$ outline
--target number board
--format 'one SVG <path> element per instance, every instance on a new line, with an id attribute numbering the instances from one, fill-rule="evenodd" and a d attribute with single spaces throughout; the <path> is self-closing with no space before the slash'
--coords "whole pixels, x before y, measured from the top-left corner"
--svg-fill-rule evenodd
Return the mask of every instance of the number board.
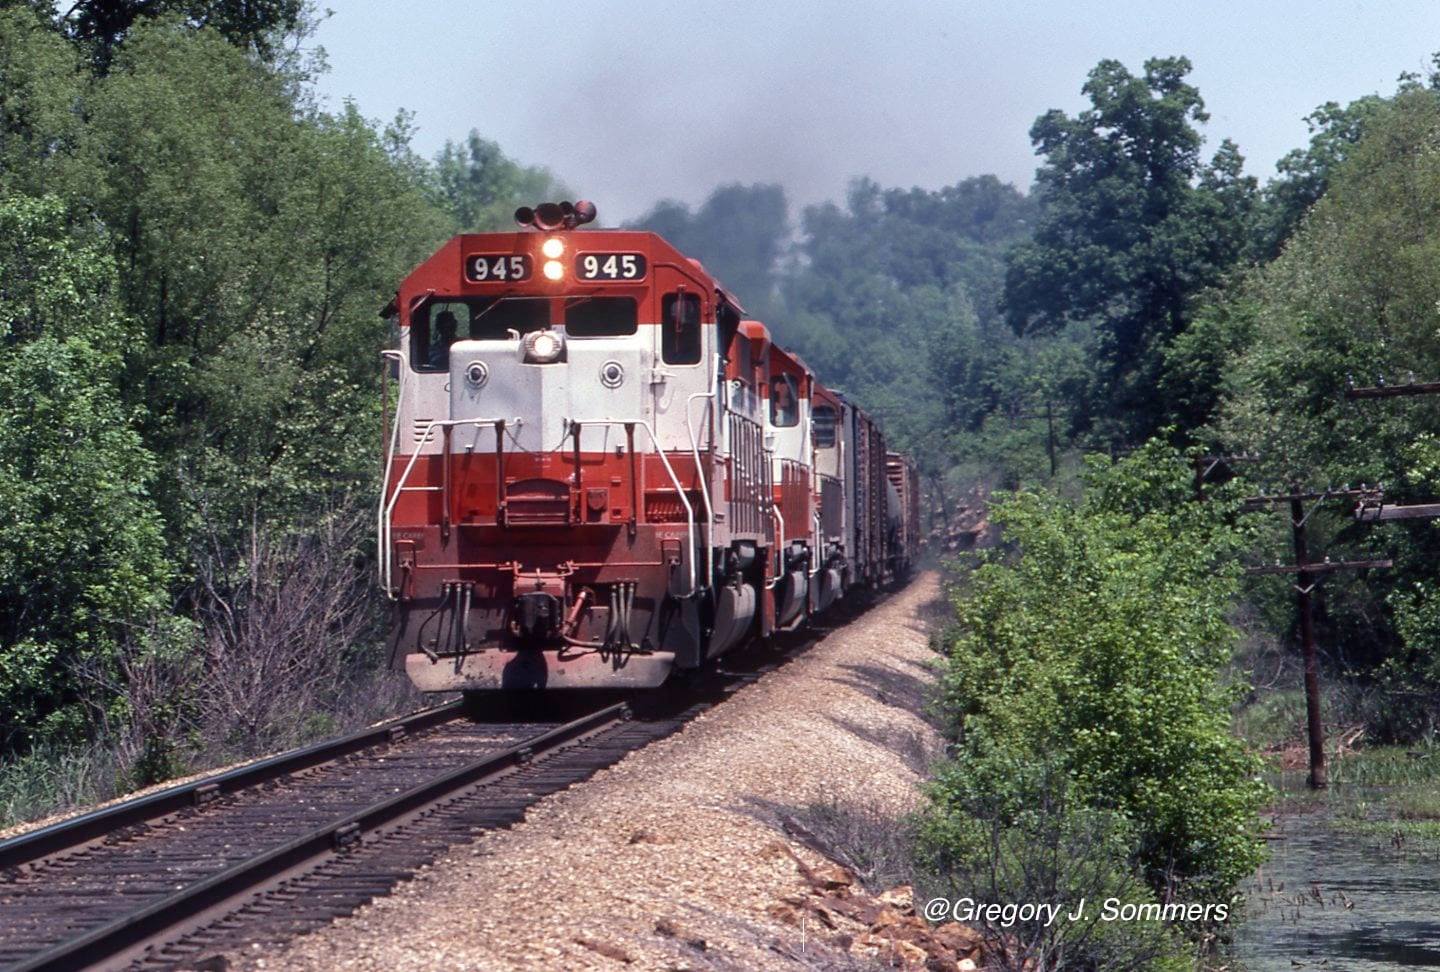
<path id="1" fill-rule="evenodd" d="M 532 258 L 527 254 L 472 254 L 465 258 L 465 274 L 468 281 L 483 283 L 506 282 L 520 282 L 528 279 L 532 272 Z"/>
<path id="2" fill-rule="evenodd" d="M 583 280 L 618 280 L 631 281 L 643 279 L 647 271 L 646 257 L 640 253 L 586 253 L 575 256 L 575 273 L 577 278 Z"/>

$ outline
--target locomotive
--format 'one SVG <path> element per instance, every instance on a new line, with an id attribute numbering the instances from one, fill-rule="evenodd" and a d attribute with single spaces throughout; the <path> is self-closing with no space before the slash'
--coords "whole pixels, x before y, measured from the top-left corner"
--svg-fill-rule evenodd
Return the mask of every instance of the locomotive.
<path id="1" fill-rule="evenodd" d="M 918 481 L 912 461 L 889 451 L 872 417 L 823 384 L 798 356 L 782 348 L 701 265 L 652 232 L 589 229 L 596 207 L 582 200 L 520 208 L 517 232 L 457 235 L 406 277 L 385 313 L 398 340 L 387 357 L 384 478 L 378 517 L 379 584 L 397 607 L 393 646 L 420 690 L 483 692 L 656 687 L 674 672 L 700 669 L 747 640 L 799 628 L 843 601 L 857 599 L 907 572 L 920 542 Z"/>

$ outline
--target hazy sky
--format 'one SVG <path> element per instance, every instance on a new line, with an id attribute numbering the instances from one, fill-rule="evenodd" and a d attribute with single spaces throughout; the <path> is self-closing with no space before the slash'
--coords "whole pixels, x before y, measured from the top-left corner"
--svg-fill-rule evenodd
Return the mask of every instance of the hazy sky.
<path id="1" fill-rule="evenodd" d="M 1034 118 L 1048 108 L 1079 110 L 1084 74 L 1102 58 L 1118 58 L 1137 73 L 1148 56 L 1186 54 L 1212 117 L 1206 131 L 1210 151 L 1227 135 L 1239 142 L 1250 172 L 1267 178 L 1280 155 L 1308 139 L 1303 117 L 1321 102 L 1392 90 L 1400 71 L 1427 71 L 1430 51 L 1440 50 L 1440 0 L 1341 0 L 1166 3 L 1162 0 L 1050 3 L 891 0 L 881 3 L 751 0 L 667 3 L 650 0 L 429 0 L 425 2 L 321 0 L 335 11 L 317 35 L 332 67 L 320 86 L 333 105 L 352 96 L 366 115 L 388 119 L 401 106 L 416 112 L 417 147 L 425 156 L 475 127 L 523 162 L 548 165 L 576 194 L 596 201 L 606 223 L 633 217 L 662 197 L 697 203 L 722 182 L 781 182 L 794 204 L 841 197 L 848 180 L 864 173 L 887 185 L 935 187 L 986 171 L 1028 187 L 1036 164 L 1027 135 Z"/>

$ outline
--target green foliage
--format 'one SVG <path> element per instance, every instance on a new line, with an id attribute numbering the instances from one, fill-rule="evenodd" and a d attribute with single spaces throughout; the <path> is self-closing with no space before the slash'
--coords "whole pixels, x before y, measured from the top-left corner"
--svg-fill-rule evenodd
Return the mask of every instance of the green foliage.
<path id="1" fill-rule="evenodd" d="M 1321 105 L 1305 119 L 1312 135 L 1308 147 L 1294 149 L 1277 162 L 1277 177 L 1264 188 L 1263 220 L 1257 230 L 1256 248 L 1259 256 L 1267 260 L 1275 258 L 1311 208 L 1324 194 L 1334 171 L 1342 164 L 1384 102 L 1379 96 L 1369 94 L 1343 107 L 1332 101 Z"/>
<path id="2" fill-rule="evenodd" d="M 348 105 L 333 114 L 316 110 L 303 73 L 268 60 L 258 41 L 214 25 L 227 16 L 287 19 L 277 4 L 230 11 L 222 5 L 189 5 L 161 17 L 128 21 L 104 54 L 104 73 L 90 73 L 63 35 L 101 7 L 83 5 L 60 27 L 11 4 L 0 16 L 0 386 L 0 524 L 0 750 L 102 730 L 112 742 L 150 735 L 124 761 L 126 773 L 158 778 L 174 767 L 175 700 L 154 683 L 194 648 L 194 630 L 164 640 L 164 657 L 151 650 L 156 614 L 204 600 L 196 566 L 219 550 L 240 550 L 256 523 L 275 536 L 305 531 L 342 496 L 364 497 L 375 489 L 379 409 L 375 388 L 386 325 L 377 315 L 399 278 L 453 229 L 447 215 L 432 204 L 433 170 L 410 152 L 404 118 L 383 130 Z M 223 568 L 244 575 L 241 561 Z"/>
<path id="3" fill-rule="evenodd" d="M 113 306 L 114 268 L 106 253 L 66 237 L 63 206 L 52 198 L 34 200 L 11 196 L 0 199 L 0 271 L 6 298 L 0 312 L 0 609 L 0 746 L 15 746 L 22 734 L 68 731 L 77 724 L 74 665 L 112 652 L 128 621 L 162 609 L 170 568 L 163 546 L 160 519 L 148 491 L 157 460 L 144 445 L 119 395 L 120 351 L 132 334 Z"/>
<path id="4" fill-rule="evenodd" d="M 52 30 L 70 39 L 89 54 L 98 70 L 102 71 L 110 65 L 115 52 L 139 24 L 154 18 L 167 18 L 194 28 L 209 28 L 228 42 L 268 60 L 278 56 L 284 36 L 305 26 L 310 6 L 303 0 L 81 0 L 66 4 L 63 13 L 57 11 L 52 0 L 0 0 L 0 6 L 32 10 L 45 16 Z"/>
<path id="5" fill-rule="evenodd" d="M 167 457 L 159 492 L 168 523 L 183 537 L 197 518 L 236 527 L 257 513 L 296 523 L 315 500 L 338 491 L 371 488 L 378 421 L 374 384 L 385 327 L 376 314 L 400 277 L 448 232 L 448 224 L 426 201 L 426 188 L 397 152 L 395 133 L 378 131 L 348 103 L 338 114 L 299 114 L 289 79 L 248 58 L 218 35 L 161 22 L 136 27 L 88 101 L 89 123 L 81 141 L 79 164 L 92 174 L 75 193 L 113 232 L 125 306 L 144 326 L 143 339 L 131 345 L 126 364 L 136 405 L 146 408 L 146 438 Z"/>
<path id="6" fill-rule="evenodd" d="M 77 53 L 29 9 L 21 8 L 0 8 L 0 190 L 38 192 L 55 189 L 56 168 L 72 148 L 82 120 L 77 109 L 86 79 Z"/>
<path id="7" fill-rule="evenodd" d="M 1220 681 L 1236 633 L 1223 618 L 1238 572 L 1233 560 L 1247 536 L 1222 518 L 1223 503 L 1194 503 L 1190 470 L 1183 457 L 1153 442 L 1114 467 L 1092 466 L 1086 498 L 1079 506 L 1042 493 L 1020 492 L 993 507 L 992 517 L 1003 525 L 1010 552 L 979 567 L 955 602 L 960 623 L 946 653 L 943 711 L 957 748 L 932 792 L 933 813 L 957 834 L 984 824 L 966 809 L 986 805 L 1001 819 L 1019 822 L 1023 813 L 1052 797 L 1058 773 L 1074 808 L 1115 813 L 1128 829 L 1127 859 L 1158 894 L 1182 887 L 1196 900 L 1224 901 L 1261 858 L 1255 816 L 1264 792 L 1255 777 L 1259 764 L 1229 732 L 1229 708 L 1237 693 Z"/>
<path id="8" fill-rule="evenodd" d="M 1440 372 L 1440 354 L 1435 341 L 1440 316 L 1440 91 L 1408 81 L 1394 97 L 1363 106 L 1363 132 L 1326 174 L 1328 189 L 1275 260 L 1237 287 L 1222 314 L 1244 317 L 1253 336 L 1228 370 L 1226 397 L 1213 431 L 1228 450 L 1256 450 L 1264 457 L 1253 473 L 1260 482 L 1282 482 L 1297 474 L 1312 483 L 1384 483 L 1389 502 L 1431 502 L 1440 465 L 1440 418 L 1429 398 L 1347 402 L 1345 385 L 1434 379 Z M 1440 626 L 1433 609 L 1440 533 L 1426 521 L 1365 528 L 1324 514 L 1313 520 L 1312 546 L 1333 557 L 1390 555 L 1396 568 L 1362 575 L 1350 583 L 1325 585 L 1320 606 L 1319 641 L 1355 673 L 1378 680 L 1390 704 L 1373 709 L 1370 729 L 1381 738 L 1408 738 L 1434 731 L 1435 704 L 1440 695 Z"/>
<path id="9" fill-rule="evenodd" d="M 1073 322 L 1094 323 L 1093 374 L 1081 425 L 1092 425 L 1102 441 L 1133 445 L 1156 432 L 1165 420 L 1165 408 L 1153 392 L 1163 373 L 1166 347 L 1188 325 L 1192 296 L 1216 283 L 1242 253 L 1256 190 L 1254 180 L 1242 176 L 1240 152 L 1227 140 L 1207 167 L 1200 160 L 1202 138 L 1196 126 L 1208 120 L 1199 91 L 1185 80 L 1192 66 L 1185 57 L 1147 60 L 1143 76 L 1134 76 L 1118 61 L 1102 61 L 1091 73 L 1083 89 L 1092 106 L 1072 118 L 1055 109 L 1039 118 L 1030 132 L 1045 161 L 1036 178 L 1043 211 L 1033 239 L 1014 248 L 1008 258 L 1002 305 L 1017 333 L 1051 333 Z"/>
<path id="10" fill-rule="evenodd" d="M 936 883 L 948 898 L 992 902 L 1025 902 L 1057 905 L 1060 917 L 1014 922 L 972 921 L 986 942 L 989 955 L 1008 955 L 1005 967 L 1131 972 L 1194 969 L 1193 952 L 1175 926 L 1147 914 L 1121 923 L 1104 920 L 1106 904 L 1157 907 L 1156 893 L 1137 877 L 1132 862 L 1135 831 L 1119 812 L 1074 805 L 1075 787 L 1057 766 L 1034 760 L 1008 765 L 1016 780 L 1010 792 L 1024 792 L 1024 803 L 1009 801 L 1010 793 L 974 785 L 975 777 L 955 772 L 958 764 L 946 764 L 931 785 L 931 796 L 943 801 L 944 809 L 924 816 L 917 837 L 924 884 Z"/>
<path id="11" fill-rule="evenodd" d="M 781 262 L 791 232 L 786 198 L 782 186 L 759 184 L 747 186 L 736 183 L 718 187 L 696 211 L 677 201 L 662 201 L 631 225 L 658 233 L 687 255 L 700 260 L 753 316 L 775 325 L 776 293 L 782 271 Z"/>
<path id="12" fill-rule="evenodd" d="M 549 172 L 543 168 L 523 166 L 506 156 L 498 144 L 483 137 L 472 129 L 463 145 L 449 140 L 436 157 L 432 176 L 432 196 L 437 206 L 447 214 L 457 229 L 466 232 L 503 231 L 514 227 L 513 214 L 518 204 L 534 205 L 544 201 L 558 199 L 564 191 Z"/>
<path id="13" fill-rule="evenodd" d="M 1006 368 L 1027 358 L 999 328 L 995 303 L 1002 279 L 1004 248 L 1025 235 L 1034 207 L 1024 195 L 990 175 L 933 191 L 885 189 L 863 178 L 852 185 L 845 209 L 829 204 L 808 208 L 803 215 L 799 265 L 781 286 L 784 314 L 774 328 L 782 341 L 792 342 L 832 387 L 841 388 L 882 419 L 892 443 L 916 456 L 927 476 L 937 477 L 953 465 L 963 432 L 977 430 L 1011 387 Z"/>

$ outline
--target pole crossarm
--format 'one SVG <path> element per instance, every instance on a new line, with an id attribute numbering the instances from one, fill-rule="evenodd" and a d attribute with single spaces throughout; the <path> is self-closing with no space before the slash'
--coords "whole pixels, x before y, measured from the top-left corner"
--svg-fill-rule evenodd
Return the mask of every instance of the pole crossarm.
<path id="1" fill-rule="evenodd" d="M 1244 500 L 1242 506 L 1245 511 L 1260 510 L 1272 505 L 1302 501 L 1324 501 L 1332 499 L 1373 499 L 1384 494 L 1379 487 L 1369 487 L 1363 484 L 1358 489 L 1349 487 L 1319 491 L 1300 491 L 1282 494 L 1266 494 L 1249 497 Z"/>
<path id="2" fill-rule="evenodd" d="M 1440 502 L 1429 504 L 1399 505 L 1360 505 L 1354 512 L 1355 519 L 1360 522 L 1379 522 L 1412 519 L 1427 519 L 1440 518 Z"/>
<path id="3" fill-rule="evenodd" d="M 1350 400 L 1365 399 L 1372 399 L 1440 394 L 1440 382 L 1411 382 L 1403 384 L 1356 387 L 1346 387 L 1345 398 Z"/>
<path id="4" fill-rule="evenodd" d="M 1346 569 L 1385 569 L 1393 566 L 1393 560 L 1387 559 L 1366 559 L 1333 561 L 1329 560 L 1299 564 L 1254 565 L 1244 567 L 1244 574 L 1251 575 L 1310 574 L 1320 574 Z"/>

